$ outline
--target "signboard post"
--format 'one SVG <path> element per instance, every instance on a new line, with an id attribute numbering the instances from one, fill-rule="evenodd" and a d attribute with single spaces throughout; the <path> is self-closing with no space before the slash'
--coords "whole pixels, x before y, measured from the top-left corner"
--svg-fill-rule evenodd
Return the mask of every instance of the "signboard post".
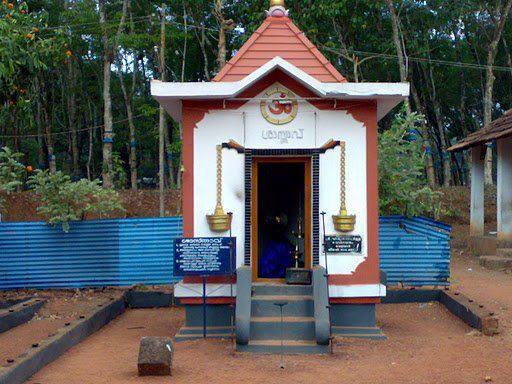
<path id="1" fill-rule="evenodd" d="M 202 294 L 203 322 L 203 338 L 206 338 L 206 327 L 207 329 L 206 320 L 206 275 L 203 275 L 202 278 Z"/>
<path id="2" fill-rule="evenodd" d="M 174 240 L 174 276 L 201 276 L 202 280 L 203 335 L 206 339 L 206 280 L 207 276 L 218 275 L 231 275 L 233 272 L 233 260 L 234 254 L 233 249 L 236 249 L 236 238 L 232 237 L 200 237 L 196 238 L 178 238 Z"/>

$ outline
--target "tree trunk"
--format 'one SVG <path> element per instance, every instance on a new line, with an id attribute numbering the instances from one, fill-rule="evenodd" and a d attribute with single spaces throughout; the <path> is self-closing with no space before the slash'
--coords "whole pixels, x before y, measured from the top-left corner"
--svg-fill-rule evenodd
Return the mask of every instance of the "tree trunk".
<path id="1" fill-rule="evenodd" d="M 113 168 L 112 159 L 113 137 L 113 128 L 111 102 L 110 89 L 111 67 L 111 51 L 108 40 L 108 36 L 106 26 L 106 13 L 105 9 L 106 5 L 106 0 L 99 0 L 99 5 L 100 23 L 103 29 L 102 37 L 103 51 L 103 98 L 104 120 L 103 143 L 103 163 L 102 170 L 103 188 L 112 188 L 112 179 L 111 177 Z"/>
<path id="2" fill-rule="evenodd" d="M 49 109 L 48 96 L 45 81 L 44 75 L 42 73 L 40 76 L 40 91 L 42 107 L 42 113 L 47 151 L 48 167 L 51 174 L 56 174 L 56 157 L 55 159 L 53 140 L 51 129 L 52 127 L 52 123 Z"/>
<path id="3" fill-rule="evenodd" d="M 113 124 L 111 100 L 110 88 L 111 82 L 111 68 L 112 58 L 117 51 L 119 37 L 124 27 L 127 12 L 128 0 L 124 0 L 122 14 L 116 36 L 114 40 L 113 46 L 110 46 L 108 33 L 106 25 L 107 24 L 106 15 L 106 0 L 99 0 L 99 6 L 100 24 L 102 28 L 103 62 L 103 97 L 104 119 L 103 154 L 103 159 L 102 176 L 104 188 L 111 188 L 113 185 L 112 175 L 113 171 L 112 154 L 113 148 Z"/>
<path id="4" fill-rule="evenodd" d="M 87 177 L 89 180 L 93 180 L 91 169 L 91 163 L 93 156 L 94 131 L 94 129 L 89 129 L 88 134 L 88 141 L 89 139 L 88 148 L 88 157 L 86 165 Z M 89 101 L 89 125 L 93 127 L 96 123 L 96 119 L 91 106 L 91 104 Z"/>
<path id="5" fill-rule="evenodd" d="M 451 165 L 450 156 L 447 151 L 448 145 L 443 121 L 443 117 L 441 111 L 441 107 L 437 97 L 437 93 L 432 68 L 430 65 L 429 70 L 429 74 L 431 94 L 431 98 L 440 139 L 442 161 L 443 161 L 443 187 L 449 187 L 451 182 Z"/>
<path id="6" fill-rule="evenodd" d="M 434 164 L 433 159 L 432 146 L 429 133 L 428 128 L 424 119 L 423 118 L 420 125 L 421 129 L 421 133 L 423 140 L 423 142 L 426 148 L 425 152 L 426 170 L 427 179 L 430 187 L 435 189 L 436 183 L 436 178 Z M 413 83 L 411 83 L 411 92 L 417 109 L 421 114 L 425 116 L 426 114 L 421 103 L 419 96 Z"/>
<path id="7" fill-rule="evenodd" d="M 166 124 L 166 118 L 164 109 L 160 104 L 159 111 L 159 213 L 160 217 L 164 217 L 164 145 L 164 132 Z M 160 46 L 159 63 L 160 79 L 162 82 L 166 81 L 165 54 L 165 3 L 162 3 L 161 8 L 161 32 L 160 36 L 161 42 Z"/>
<path id="8" fill-rule="evenodd" d="M 78 137 L 76 115 L 76 96 L 77 76 L 76 65 L 72 62 L 72 58 L 68 58 L 68 87 L 67 91 L 68 119 L 71 136 L 71 146 L 72 170 L 73 176 L 78 177 L 80 173 L 79 166 L 79 160 Z"/>
<path id="9" fill-rule="evenodd" d="M 209 63 L 208 56 L 206 50 L 206 41 L 207 43 L 206 37 L 205 28 L 204 24 L 201 24 L 201 28 L 200 36 L 196 29 L 194 29 L 197 38 L 199 43 L 203 58 L 203 67 L 205 78 L 208 81 L 212 80 L 209 71 Z"/>
<path id="10" fill-rule="evenodd" d="M 230 19 L 225 19 L 223 12 L 223 0 L 215 0 L 213 13 L 218 22 L 219 26 L 218 41 L 217 66 L 218 72 L 225 66 L 226 62 L 227 51 L 226 42 L 226 31 L 231 30 L 235 27 L 235 23 Z"/>
<path id="11" fill-rule="evenodd" d="M 77 77 L 76 63 L 73 62 L 73 55 L 67 58 L 67 81 L 66 94 L 68 114 L 68 124 L 70 133 L 69 138 L 69 151 L 71 159 L 72 170 L 72 174 L 75 178 L 78 177 L 80 172 L 79 167 L 79 159 L 78 138 L 76 112 L 76 99 Z M 69 8 L 70 10 L 68 0 L 64 0 L 63 8 L 66 12 Z M 71 40 L 72 36 L 71 30 L 67 30 L 67 37 Z"/>
<path id="12" fill-rule="evenodd" d="M 136 145 L 136 130 L 134 122 L 131 100 L 134 94 L 138 66 L 136 53 L 134 53 L 134 66 L 131 92 L 128 94 L 122 72 L 122 65 L 120 60 L 118 60 L 118 75 L 126 109 L 129 129 L 130 142 L 129 145 L 129 158 L 130 172 L 131 190 L 137 190 L 137 168 Z"/>
<path id="13" fill-rule="evenodd" d="M 400 27 L 399 29 L 400 22 L 394 7 L 393 0 L 386 0 L 387 5 L 391 16 L 392 28 L 392 34 L 398 58 L 399 69 L 400 77 L 400 82 L 406 82 L 408 73 L 407 63 L 405 59 L 405 47 L 402 40 L 400 36 Z M 411 114 L 411 109 L 409 100 L 407 99 L 405 102 L 406 110 L 408 114 Z"/>
<path id="14" fill-rule="evenodd" d="M 505 49 L 506 61 L 507 66 L 510 68 L 509 75 L 512 75 L 512 58 L 508 44 L 507 40 L 504 35 L 502 38 L 502 41 Z"/>
<path id="15" fill-rule="evenodd" d="M 44 119 L 45 135 L 47 150 L 47 154 L 49 170 L 51 174 L 56 174 L 56 160 L 54 152 L 53 139 L 51 129 L 51 122 L 50 115 L 48 111 L 48 107 L 46 104 L 43 110 Z"/>
<path id="16" fill-rule="evenodd" d="M 183 47 L 182 63 L 181 70 L 181 82 L 185 82 L 185 73 L 186 59 L 187 53 L 188 33 L 188 23 L 186 9 L 184 5 L 183 10 L 184 30 L 185 33 Z"/>
<path id="17" fill-rule="evenodd" d="M 409 70 L 406 59 L 405 44 L 404 44 L 400 34 L 400 21 L 397 14 L 392 0 L 386 0 L 387 5 L 391 16 L 393 41 L 395 46 L 398 59 L 400 78 L 400 82 L 407 82 Z M 429 186 L 433 188 L 436 184 L 435 170 L 431 151 L 432 147 L 430 143 L 428 131 L 426 124 L 422 121 L 421 126 L 423 142 L 426 148 L 425 159 L 426 164 L 425 167 Z M 421 103 L 413 84 L 411 86 L 414 99 L 418 109 L 421 113 L 425 114 L 421 107 Z M 408 97 L 405 101 L 406 114 L 411 114 L 412 110 Z M 444 153 L 446 149 L 446 144 L 444 144 L 443 155 L 443 159 L 447 158 Z M 444 166 L 445 174 L 446 176 L 446 166 Z"/>
<path id="18" fill-rule="evenodd" d="M 495 62 L 498 45 L 501 39 L 501 36 L 512 5 L 512 0 L 507 0 L 505 4 L 501 8 L 501 2 L 498 3 L 496 13 L 499 18 L 497 24 L 494 34 L 489 46 L 487 57 L 486 79 L 484 95 L 484 128 L 490 125 L 492 121 L 493 93 L 495 78 L 493 68 Z M 493 167 L 493 152 L 492 147 L 488 147 L 485 160 L 485 183 L 491 185 L 493 184 L 493 179 L 492 175 Z"/>
<path id="19" fill-rule="evenodd" d="M 172 152 L 171 145 L 172 137 L 169 131 L 170 131 L 167 126 L 165 130 L 164 128 L 164 142 L 166 150 L 166 158 L 168 169 L 168 182 L 170 187 L 173 188 L 175 187 L 175 183 L 174 174 L 175 171 L 172 158 Z M 171 124 L 171 131 L 173 129 Z"/>
<path id="20" fill-rule="evenodd" d="M 36 96 L 36 115 L 37 136 L 38 148 L 37 152 L 38 158 L 38 169 L 43 169 L 45 164 L 44 155 L 44 141 L 43 132 L 44 128 L 42 112 L 41 99 L 41 90 L 39 86 L 39 82 L 36 77 L 34 85 L 34 88 Z"/>
<path id="21" fill-rule="evenodd" d="M 130 167 L 130 173 L 131 187 L 133 190 L 137 190 L 137 179 L 138 181 L 137 167 L 136 130 L 134 122 L 131 101 L 130 99 L 125 99 L 128 120 L 130 139 L 129 163 Z"/>
<path id="22" fill-rule="evenodd" d="M 461 86 L 460 107 L 460 120 L 462 135 L 466 138 L 469 134 L 469 130 L 467 129 L 466 112 L 466 81 L 465 74 L 464 70 L 461 70 L 460 75 Z M 462 174 L 463 176 L 461 184 L 465 185 L 469 185 L 470 181 L 470 168 L 471 160 L 470 151 L 463 151 L 463 160 L 467 167 L 467 170 L 462 167 Z"/>

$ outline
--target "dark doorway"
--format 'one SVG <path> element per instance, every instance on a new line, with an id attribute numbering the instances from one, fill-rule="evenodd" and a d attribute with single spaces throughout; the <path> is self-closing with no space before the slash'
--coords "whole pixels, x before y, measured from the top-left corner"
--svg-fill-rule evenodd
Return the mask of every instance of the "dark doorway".
<path id="1" fill-rule="evenodd" d="M 260 162 L 257 167 L 257 223 L 251 223 L 257 226 L 257 278 L 268 279 L 284 278 L 286 268 L 295 266 L 295 254 L 297 245 L 300 254 L 299 267 L 304 267 L 306 263 L 305 245 L 306 211 L 306 192 L 307 186 L 306 169 L 309 162 L 291 159 L 287 161 L 277 162 L 279 161 Z M 302 233 L 301 238 L 296 238 L 299 229 Z"/>

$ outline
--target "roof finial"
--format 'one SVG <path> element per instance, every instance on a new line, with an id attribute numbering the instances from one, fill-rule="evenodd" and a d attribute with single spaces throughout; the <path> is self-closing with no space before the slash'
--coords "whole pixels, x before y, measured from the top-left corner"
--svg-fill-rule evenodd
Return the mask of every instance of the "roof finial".
<path id="1" fill-rule="evenodd" d="M 270 6 L 271 8 L 275 6 L 280 6 L 284 7 L 285 5 L 285 1 L 283 0 L 270 0 Z"/>
<path id="2" fill-rule="evenodd" d="M 285 5 L 285 0 L 270 0 L 270 9 L 266 12 L 267 16 L 278 17 L 284 17 L 288 16 L 288 10 L 286 10 Z"/>

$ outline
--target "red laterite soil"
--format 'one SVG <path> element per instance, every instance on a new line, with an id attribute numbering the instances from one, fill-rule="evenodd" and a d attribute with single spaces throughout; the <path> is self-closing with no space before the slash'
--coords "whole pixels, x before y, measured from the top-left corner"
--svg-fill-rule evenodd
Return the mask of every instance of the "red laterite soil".
<path id="1" fill-rule="evenodd" d="M 388 337 L 388 341 L 337 340 L 333 355 L 317 356 L 285 356 L 285 369 L 279 369 L 279 356 L 234 353 L 232 343 L 228 340 L 201 340 L 175 344 L 174 370 L 173 377 L 149 377 L 141 378 L 137 376 L 137 356 L 140 338 L 147 335 L 166 336 L 173 335 L 183 321 L 183 311 L 177 308 L 144 310 L 130 310 L 35 375 L 28 383 L 60 384 L 183 383 L 294 383 L 366 383 L 371 384 L 426 383 L 483 383 L 486 379 L 496 383 L 509 383 L 512 375 L 511 351 L 512 344 L 505 336 L 486 337 L 462 323 L 438 304 L 421 304 L 379 305 L 378 318 Z"/>

